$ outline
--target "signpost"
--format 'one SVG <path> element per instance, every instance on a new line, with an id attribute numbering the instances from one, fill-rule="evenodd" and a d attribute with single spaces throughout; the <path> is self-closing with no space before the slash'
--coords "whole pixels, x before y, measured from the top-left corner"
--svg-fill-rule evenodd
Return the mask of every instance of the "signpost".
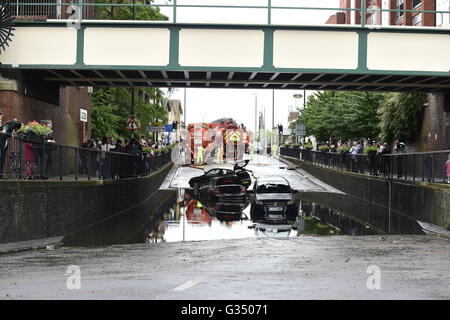
<path id="1" fill-rule="evenodd" d="M 139 130 L 139 127 L 136 118 L 133 116 L 132 116 L 127 120 L 126 130 L 133 130 L 131 131 Z"/>
<path id="2" fill-rule="evenodd" d="M 304 124 L 301 124 L 297 123 L 296 126 L 296 130 L 297 144 L 298 142 L 298 137 L 305 137 L 306 135 L 306 129 Z M 302 146 L 303 148 L 303 145 Z"/>
<path id="3" fill-rule="evenodd" d="M 147 127 L 147 131 L 150 132 L 165 132 L 166 130 L 167 129 L 163 126 L 156 126 L 148 125 Z"/>

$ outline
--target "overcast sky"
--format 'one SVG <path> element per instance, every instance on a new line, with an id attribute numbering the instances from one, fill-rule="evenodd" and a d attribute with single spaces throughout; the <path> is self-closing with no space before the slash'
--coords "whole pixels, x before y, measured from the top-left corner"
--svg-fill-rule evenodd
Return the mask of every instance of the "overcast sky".
<path id="1" fill-rule="evenodd" d="M 236 89 L 196 89 L 186 88 L 187 123 L 204 122 L 210 122 L 221 117 L 232 117 L 239 123 L 243 123 L 252 131 L 255 127 L 255 100 L 257 99 L 258 110 L 265 110 L 265 127 L 270 128 L 272 124 L 272 90 Z M 263 9 L 218 9 L 180 8 L 177 14 L 177 22 L 222 23 L 232 23 L 265 24 L 267 20 L 267 11 Z M 272 24 L 324 24 L 328 17 L 337 11 L 321 10 L 317 11 L 281 10 L 273 10 L 272 15 Z M 282 123 L 286 128 L 288 117 L 288 111 L 303 105 L 303 99 L 296 99 L 292 96 L 297 93 L 304 95 L 303 90 L 275 90 L 275 111 L 274 124 Z M 272 6 L 292 6 L 334 8 L 339 7 L 339 0 L 272 0 Z M 267 0 L 177 0 L 177 4 L 220 5 L 248 5 L 263 6 L 267 5 Z M 169 98 L 180 99 L 184 106 L 184 89 L 177 89 Z M 162 12 L 171 18 L 172 14 L 171 9 L 162 9 Z M 157 0 L 156 3 L 167 3 L 167 0 Z M 314 92 L 306 91 L 307 96 Z"/>

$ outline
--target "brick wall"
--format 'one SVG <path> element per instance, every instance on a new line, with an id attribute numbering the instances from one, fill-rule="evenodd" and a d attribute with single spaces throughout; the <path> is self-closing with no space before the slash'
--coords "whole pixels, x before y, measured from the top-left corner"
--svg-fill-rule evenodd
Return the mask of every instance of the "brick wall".
<path id="1" fill-rule="evenodd" d="M 54 136 L 57 143 L 79 146 L 83 140 L 83 124 L 80 120 L 80 108 L 88 109 L 88 122 L 85 126 L 84 136 L 84 140 L 90 138 L 90 132 L 91 128 L 90 121 L 90 108 L 91 100 L 87 88 L 69 87 L 60 87 L 60 101 L 59 105 L 49 103 L 22 93 L 11 91 L 0 91 L 0 109 L 4 114 L 3 118 L 5 122 L 16 118 L 20 121 L 25 123 L 32 120 L 41 120 L 48 119 L 53 121 Z"/>
<path id="2" fill-rule="evenodd" d="M 447 120 L 447 116 L 450 116 L 450 112 L 445 112 L 444 101 L 444 93 L 430 93 L 427 98 L 428 102 L 423 114 L 421 128 L 419 133 L 415 139 L 407 142 L 407 152 L 422 152 L 431 151 L 450 150 L 450 124 Z"/>

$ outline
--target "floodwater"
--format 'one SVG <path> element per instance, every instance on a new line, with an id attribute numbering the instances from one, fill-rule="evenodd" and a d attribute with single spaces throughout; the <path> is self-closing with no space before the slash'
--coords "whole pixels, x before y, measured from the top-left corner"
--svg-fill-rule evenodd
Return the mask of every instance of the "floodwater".
<path id="1" fill-rule="evenodd" d="M 288 218 L 266 219 L 259 214 L 251 213 L 251 201 L 231 202 L 217 202 L 194 196 L 191 189 L 181 189 L 159 191 L 149 205 L 145 206 L 131 214 L 116 217 L 66 237 L 64 243 L 69 246 L 96 246 L 116 244 L 148 243 L 234 239 L 262 237 L 273 237 L 280 238 L 297 237 L 305 235 L 324 236 L 347 235 L 355 236 L 366 235 L 401 234 L 424 234 L 417 221 L 399 213 L 394 212 L 382 206 L 357 201 L 344 194 L 317 192 L 298 192 L 296 201 L 298 210 L 297 216 Z M 159 203 L 158 207 L 154 207 L 155 200 Z"/>

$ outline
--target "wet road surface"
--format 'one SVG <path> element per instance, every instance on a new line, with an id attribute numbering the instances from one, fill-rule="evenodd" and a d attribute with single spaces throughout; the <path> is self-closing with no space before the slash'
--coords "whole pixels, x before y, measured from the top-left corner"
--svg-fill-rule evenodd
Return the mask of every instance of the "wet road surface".
<path id="1" fill-rule="evenodd" d="M 450 261 L 450 244 L 448 240 L 427 236 L 410 236 L 318 237 L 304 236 L 287 240 L 270 238 L 166 243 L 150 246 L 146 244 L 127 245 L 92 248 L 76 248 L 27 252 L 0 257 L 0 291 L 2 299 L 210 299 L 424 299 L 448 299 L 450 295 L 450 280 L 447 272 Z M 66 270 L 69 265 L 78 265 L 81 271 L 81 289 L 69 290 L 66 286 L 67 279 Z M 367 285 L 368 278 L 367 267 L 377 265 L 381 270 L 381 289 L 368 290 Z"/>
<path id="2" fill-rule="evenodd" d="M 190 178 L 202 173 L 200 169 L 189 167 L 174 168 L 155 197 L 158 206 L 151 205 L 152 209 L 132 217 L 118 217 L 113 221 L 93 227 L 67 238 L 63 247 L 0 255 L 0 299 L 293 299 L 450 299 L 450 242 L 448 238 L 424 235 L 417 222 L 401 215 L 388 215 L 382 207 L 367 204 L 349 205 L 346 196 L 300 170 L 289 170 L 288 165 L 268 157 L 258 156 L 247 166 L 252 172 L 252 179 L 263 176 L 284 176 L 298 191 L 298 216 L 294 219 L 277 223 L 252 219 L 249 203 L 235 210 L 229 206 L 224 210 L 193 196 L 186 183 Z M 69 290 L 65 284 L 70 275 L 65 273 L 70 264 L 79 267 L 81 272 L 81 289 Z M 369 290 L 367 284 L 369 266 L 378 266 L 381 271 L 381 289 Z"/>

